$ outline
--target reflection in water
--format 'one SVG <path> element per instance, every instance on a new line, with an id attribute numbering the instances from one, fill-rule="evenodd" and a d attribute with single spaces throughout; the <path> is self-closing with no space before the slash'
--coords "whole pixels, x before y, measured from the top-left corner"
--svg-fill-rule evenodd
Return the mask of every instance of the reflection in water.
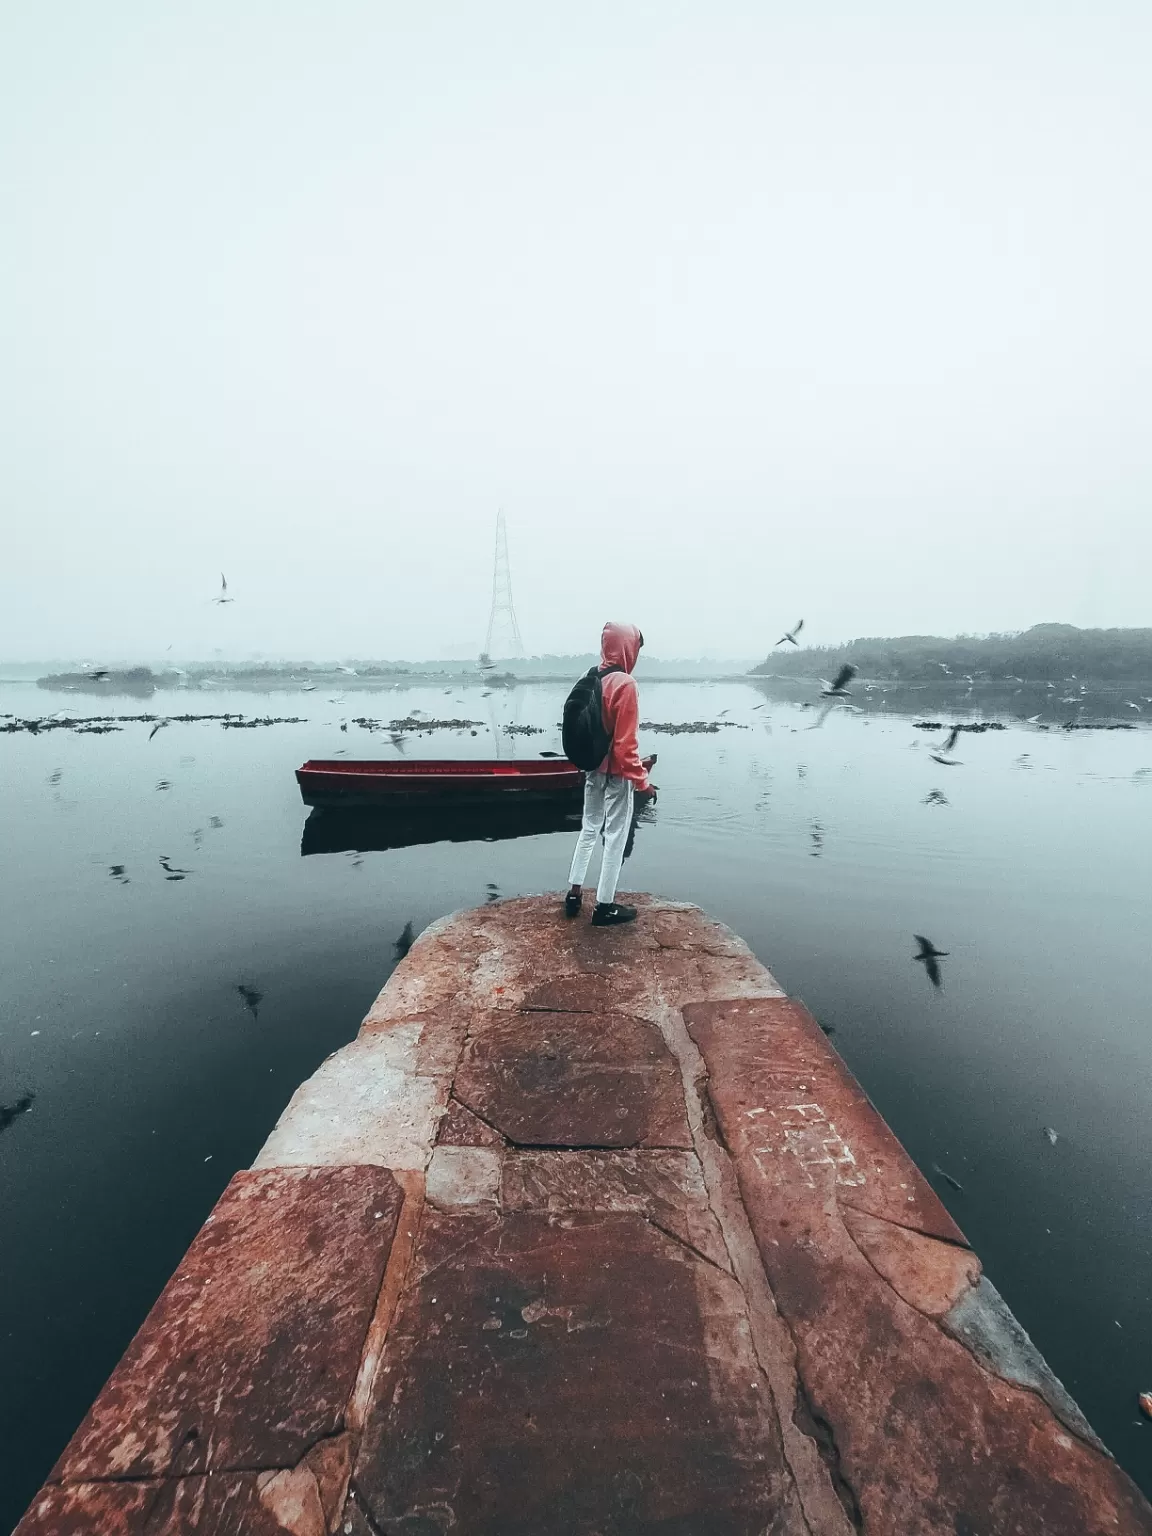
<path id="1" fill-rule="evenodd" d="M 503 841 L 555 833 L 573 833 L 579 830 L 580 814 L 569 806 L 523 803 L 497 807 L 462 807 L 448 810 L 442 806 L 374 810 L 313 807 L 304 825 L 301 840 L 301 855 L 379 851 L 443 842 Z M 632 857 L 638 826 L 655 820 L 654 802 L 649 796 L 635 795 L 625 848 L 624 859 Z M 486 887 L 486 903 L 501 899 L 497 884 L 489 882 Z"/>
<path id="2" fill-rule="evenodd" d="M 496 841 L 578 830 L 580 815 L 566 807 L 543 804 L 447 809 L 441 807 L 372 810 L 313 808 L 304 825 L 301 842 L 301 855 L 344 852 L 379 851 L 442 842 Z"/>

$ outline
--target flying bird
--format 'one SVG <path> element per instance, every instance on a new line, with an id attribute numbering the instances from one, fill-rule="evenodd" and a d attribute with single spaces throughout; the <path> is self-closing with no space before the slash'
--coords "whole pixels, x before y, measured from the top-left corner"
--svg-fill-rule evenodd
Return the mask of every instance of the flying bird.
<path id="1" fill-rule="evenodd" d="M 932 1170 L 937 1176 L 941 1178 L 958 1193 L 963 1193 L 963 1187 L 960 1182 L 942 1168 L 936 1163 L 932 1163 Z"/>
<path id="2" fill-rule="evenodd" d="M 238 983 L 235 988 L 243 1003 L 254 1019 L 258 1019 L 258 1009 L 263 1000 L 263 993 L 255 988 L 243 983 Z"/>
<path id="3" fill-rule="evenodd" d="M 405 925 L 399 938 L 394 944 L 394 950 L 398 959 L 402 959 L 407 955 L 411 948 L 415 938 L 413 924 L 410 919 Z"/>
<path id="4" fill-rule="evenodd" d="M 88 673 L 89 679 L 96 682 L 103 682 L 107 680 L 110 674 L 108 669 L 98 668 Z"/>
<path id="5" fill-rule="evenodd" d="M 350 666 L 341 664 L 337 664 L 337 670 L 346 675 L 351 676 L 357 676 L 358 674 L 356 669 Z"/>
<path id="6" fill-rule="evenodd" d="M 955 749 L 961 729 L 960 725 L 954 725 L 940 750 L 945 754 L 949 753 Z"/>
<path id="7" fill-rule="evenodd" d="M 939 959 L 948 956 L 949 952 L 938 951 L 930 939 L 922 935 L 914 934 L 915 939 L 919 947 L 919 952 L 913 956 L 914 960 L 924 964 L 929 979 L 934 987 L 938 989 L 942 986 L 942 980 L 938 963 Z"/>
<path id="8" fill-rule="evenodd" d="M 35 1094 L 25 1094 L 10 1104 L 0 1104 L 0 1132 L 6 1130 L 22 1115 L 31 1110 L 35 1098 Z"/>
<path id="9" fill-rule="evenodd" d="M 153 727 L 149 734 L 148 740 L 151 741 L 160 730 L 168 726 L 169 722 L 166 718 L 157 722 Z"/>
<path id="10" fill-rule="evenodd" d="M 799 646 L 796 637 L 804 627 L 804 621 L 802 617 L 795 625 L 791 631 L 786 631 L 784 635 L 774 644 L 778 646 L 785 643 L 790 643 L 795 646 Z"/>
<path id="11" fill-rule="evenodd" d="M 847 684 L 856 676 L 858 668 L 852 664 L 844 663 L 831 683 L 824 679 L 819 680 L 823 683 L 822 697 L 842 697 L 848 695 Z"/>
<path id="12" fill-rule="evenodd" d="M 212 600 L 213 603 L 219 605 L 233 602 L 234 600 L 227 595 L 228 591 L 228 585 L 224 573 L 221 572 L 221 594 Z"/>
<path id="13" fill-rule="evenodd" d="M 394 730 L 390 732 L 390 739 L 391 743 L 401 755 L 405 755 L 406 748 L 405 745 L 408 739 L 407 735 Z"/>

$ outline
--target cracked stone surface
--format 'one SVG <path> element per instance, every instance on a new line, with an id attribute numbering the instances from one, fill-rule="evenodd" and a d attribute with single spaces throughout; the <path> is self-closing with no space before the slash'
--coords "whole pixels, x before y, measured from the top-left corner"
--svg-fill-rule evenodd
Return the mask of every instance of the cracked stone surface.
<path id="1" fill-rule="evenodd" d="M 357 1036 L 296 1092 L 250 1172 L 237 1174 L 20 1526 L 18 1536 L 438 1536 L 658 1536 L 1132 1536 L 1152 1536 L 1152 1510 L 1111 1460 L 981 1269 L 978 1257 L 804 1008 L 789 999 L 741 941 L 694 906 L 642 896 L 637 924 L 603 931 L 563 919 L 555 896 L 504 901 L 437 921 L 421 935 L 373 1005 Z"/>
<path id="2" fill-rule="evenodd" d="M 575 1147 L 692 1147 L 686 1115 L 680 1071 L 656 1024 L 621 1013 L 568 1013 L 495 1009 L 476 1012 L 453 1085 L 453 1096 L 515 1145 Z"/>
<path id="3" fill-rule="evenodd" d="M 65 1483 L 286 1467 L 300 1460 L 319 1440 L 340 1431 L 401 1209 L 401 1191 L 389 1171 L 371 1167 L 244 1172 L 233 1179 L 55 1469 L 52 1477 Z"/>

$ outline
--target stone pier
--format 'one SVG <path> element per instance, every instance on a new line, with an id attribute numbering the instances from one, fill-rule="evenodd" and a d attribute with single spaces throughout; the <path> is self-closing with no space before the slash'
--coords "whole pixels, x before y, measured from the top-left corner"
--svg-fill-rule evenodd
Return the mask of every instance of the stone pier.
<path id="1" fill-rule="evenodd" d="M 1007 1308 L 954 1223 L 804 1008 L 788 998 L 740 940 L 696 908 L 641 896 L 637 924 L 607 931 L 564 920 L 553 897 L 507 901 L 439 921 L 423 934 L 382 991 L 356 1037 L 297 1091 L 252 1169 L 236 1175 L 19 1527 L 19 1536 L 138 1536 L 158 1532 L 226 1536 L 853 1536 L 1152 1536 L 1152 1509 L 1113 1461 Z"/>

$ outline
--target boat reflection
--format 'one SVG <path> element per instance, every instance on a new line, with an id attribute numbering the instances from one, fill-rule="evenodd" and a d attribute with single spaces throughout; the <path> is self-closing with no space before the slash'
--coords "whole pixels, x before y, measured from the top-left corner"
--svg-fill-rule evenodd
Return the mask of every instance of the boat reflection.
<path id="1" fill-rule="evenodd" d="M 301 841 L 301 855 L 377 851 L 444 842 L 498 841 L 556 833 L 576 833 L 582 820 L 579 806 L 524 803 L 486 807 L 399 807 L 392 809 L 313 808 L 304 824 Z M 654 809 L 644 796 L 636 799 L 626 844 L 624 859 L 632 856 L 638 825 L 655 820 Z"/>
<path id="2" fill-rule="evenodd" d="M 313 808 L 304 824 L 301 842 L 301 855 L 387 850 L 443 842 L 497 841 L 562 832 L 573 833 L 580 827 L 579 807 L 543 803 L 482 807 L 409 806 L 395 809 L 359 809 Z"/>

